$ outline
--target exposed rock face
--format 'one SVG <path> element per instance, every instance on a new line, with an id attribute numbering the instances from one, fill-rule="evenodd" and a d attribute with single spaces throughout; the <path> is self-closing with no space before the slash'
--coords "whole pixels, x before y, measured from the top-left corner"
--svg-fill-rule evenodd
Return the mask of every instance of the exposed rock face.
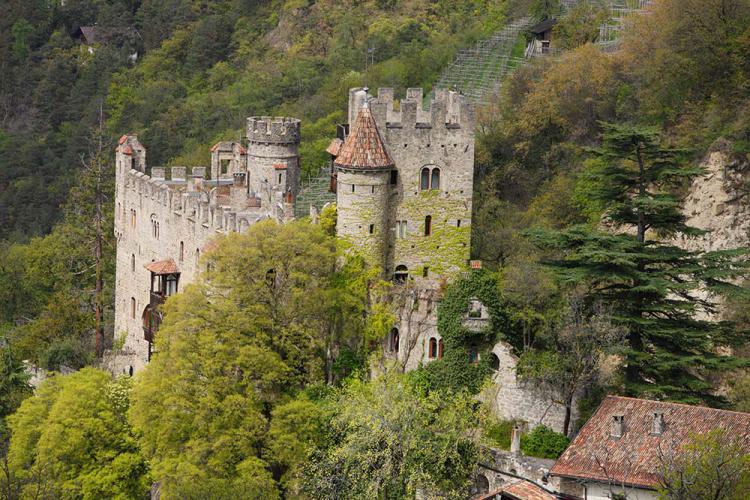
<path id="1" fill-rule="evenodd" d="M 675 242 L 682 248 L 698 251 L 726 250 L 750 245 L 750 164 L 732 158 L 725 142 L 714 147 L 702 163 L 702 167 L 706 170 L 705 174 L 695 179 L 686 198 L 683 210 L 686 216 L 688 225 L 707 231 L 705 235 L 693 238 L 681 236 Z"/>

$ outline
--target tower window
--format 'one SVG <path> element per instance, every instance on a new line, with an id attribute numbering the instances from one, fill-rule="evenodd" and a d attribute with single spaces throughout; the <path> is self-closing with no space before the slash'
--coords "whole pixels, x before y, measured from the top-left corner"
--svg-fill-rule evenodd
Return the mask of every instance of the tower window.
<path id="1" fill-rule="evenodd" d="M 430 338 L 429 343 L 428 358 L 431 359 L 436 359 L 438 356 L 438 344 L 437 339 L 433 338 Z"/>
<path id="2" fill-rule="evenodd" d="M 375 187 L 373 184 L 371 187 L 371 193 L 374 194 L 375 192 Z"/>
<path id="3" fill-rule="evenodd" d="M 459 228 L 461 227 L 461 219 L 458 219 L 456 223 L 456 227 Z"/>
<path id="4" fill-rule="evenodd" d="M 405 283 L 408 279 L 408 268 L 404 265 L 400 265 L 396 267 L 394 274 L 394 281 L 401 284 Z"/>
<path id="5" fill-rule="evenodd" d="M 131 318 L 135 319 L 136 315 L 136 299 L 133 297 L 131 297 Z"/>
<path id="6" fill-rule="evenodd" d="M 399 349 L 399 332 L 398 328 L 393 327 L 391 330 L 389 338 L 389 351 L 398 353 Z"/>
<path id="7" fill-rule="evenodd" d="M 422 268 L 424 269 L 423 270 L 422 275 L 425 279 L 426 278 L 429 276 L 429 268 L 430 267 L 426 266 Z"/>
<path id="8" fill-rule="evenodd" d="M 440 187 L 440 169 L 435 167 L 432 171 L 431 178 L 431 183 L 430 188 L 433 189 L 439 189 Z"/>
<path id="9" fill-rule="evenodd" d="M 424 232 L 424 236 L 430 236 L 432 233 L 432 220 L 431 215 L 427 215 L 425 218 Z"/>
<path id="10" fill-rule="evenodd" d="M 135 255 L 133 254 L 131 254 L 131 272 L 135 272 Z"/>
<path id="11" fill-rule="evenodd" d="M 282 174 L 280 174 L 282 173 L 278 174 L 278 184 L 280 185 L 282 182 Z"/>
<path id="12" fill-rule="evenodd" d="M 369 234 L 374 234 L 374 230 L 375 228 L 374 224 L 370 224 L 369 227 Z"/>
<path id="13" fill-rule="evenodd" d="M 429 187 L 430 177 L 430 170 L 426 167 L 421 170 L 420 183 L 420 189 L 423 190 L 427 190 L 431 187 Z"/>
<path id="14" fill-rule="evenodd" d="M 351 186 L 351 192 L 354 193 L 355 191 L 355 186 L 353 183 Z"/>
<path id="15" fill-rule="evenodd" d="M 397 185 L 398 179 L 398 171 L 396 170 L 391 170 L 390 175 L 390 184 L 393 185 Z"/>
<path id="16" fill-rule="evenodd" d="M 181 241 L 180 243 L 179 252 L 179 261 L 182 262 L 184 261 L 184 242 Z"/>
<path id="17" fill-rule="evenodd" d="M 396 236 L 401 239 L 405 238 L 407 235 L 407 221 L 396 221 Z"/>

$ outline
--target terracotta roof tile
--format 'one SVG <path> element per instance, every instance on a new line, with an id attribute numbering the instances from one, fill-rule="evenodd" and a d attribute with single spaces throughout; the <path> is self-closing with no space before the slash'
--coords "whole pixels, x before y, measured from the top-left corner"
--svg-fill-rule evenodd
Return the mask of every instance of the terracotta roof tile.
<path id="1" fill-rule="evenodd" d="M 338 156 L 340 153 L 343 142 L 342 140 L 338 138 L 334 138 L 329 145 L 326 150 L 326 152 L 327 152 L 333 156 Z"/>
<path id="2" fill-rule="evenodd" d="M 541 487 L 528 481 L 522 480 L 518 480 L 505 485 L 494 491 L 477 498 L 477 500 L 492 500 L 499 496 L 502 498 L 512 498 L 520 500 L 557 500 L 558 497 Z"/>
<path id="3" fill-rule="evenodd" d="M 118 144 L 122 144 L 128 139 L 128 135 L 126 134 L 124 135 L 122 135 L 118 142 Z"/>
<path id="4" fill-rule="evenodd" d="M 274 164 L 273 167 L 277 170 L 286 170 L 287 168 L 287 164 Z"/>
<path id="5" fill-rule="evenodd" d="M 240 154 L 244 155 L 247 154 L 247 149 L 241 145 L 239 145 L 239 150 Z"/>
<path id="6" fill-rule="evenodd" d="M 390 168 L 395 165 L 385 146 L 369 107 L 363 107 L 360 111 L 351 132 L 344 143 L 334 164 L 344 168 L 363 169 L 371 169 Z"/>
<path id="7" fill-rule="evenodd" d="M 151 272 L 158 275 L 175 274 L 180 272 L 176 264 L 173 259 L 168 259 L 168 260 L 156 262 L 152 262 L 144 266 L 147 269 Z"/>
<path id="8" fill-rule="evenodd" d="M 654 488 L 659 485 L 661 463 L 660 454 L 682 449 L 696 434 L 703 434 L 716 429 L 724 429 L 750 453 L 750 413 L 733 412 L 705 407 L 612 396 L 608 396 L 551 469 L 552 475 L 597 481 L 623 483 L 628 485 Z M 623 435 L 618 438 L 612 436 L 613 416 L 624 415 Z M 663 414 L 664 432 L 660 435 L 652 434 L 653 419 L 656 412 Z"/>
<path id="9" fill-rule="evenodd" d="M 122 150 L 123 154 L 130 155 L 132 155 L 133 151 L 131 146 L 129 145 L 125 145 Z"/>

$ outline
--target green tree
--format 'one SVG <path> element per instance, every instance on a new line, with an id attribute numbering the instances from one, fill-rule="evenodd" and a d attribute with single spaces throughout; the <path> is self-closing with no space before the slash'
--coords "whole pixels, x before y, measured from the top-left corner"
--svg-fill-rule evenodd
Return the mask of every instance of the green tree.
<path id="1" fill-rule="evenodd" d="M 658 135 L 651 129 L 620 125 L 605 125 L 606 134 L 589 173 L 586 194 L 600 203 L 606 221 L 625 233 L 609 233 L 577 227 L 561 231 L 533 231 L 533 238 L 544 249 L 555 252 L 547 261 L 557 272 L 563 283 L 570 285 L 585 284 L 588 300 L 601 301 L 612 309 L 612 321 L 628 330 L 628 347 L 625 357 L 627 392 L 661 398 L 666 397 L 695 402 L 718 402 L 705 375 L 708 371 L 736 367 L 739 360 L 722 353 L 721 347 L 738 345 L 745 341 L 744 334 L 728 322 L 700 320 L 701 313 L 714 314 L 716 309 L 714 294 L 740 293 L 741 289 L 726 281 L 745 272 L 746 264 L 739 258 L 745 251 L 700 253 L 692 252 L 649 238 L 647 233 L 652 232 L 659 236 L 691 235 L 697 233 L 685 224 L 675 188 L 698 173 L 697 169 L 684 166 L 678 162 L 678 152 L 660 147 Z"/>
<path id="2" fill-rule="evenodd" d="M 623 345 L 625 332 L 619 327 L 613 324 L 610 313 L 599 304 L 589 307 L 578 297 L 574 296 L 570 299 L 565 316 L 551 327 L 548 336 L 538 348 L 528 350 L 521 355 L 517 368 L 517 372 L 521 380 L 536 387 L 553 402 L 563 405 L 565 409 L 565 416 L 562 434 L 569 435 L 574 397 L 582 395 L 594 386 L 605 383 L 602 366 L 608 355 L 616 354 Z"/>
<path id="3" fill-rule="evenodd" d="M 141 435 L 142 448 L 162 486 L 163 494 L 172 497 L 191 496 L 195 485 L 203 485 L 207 496 L 270 498 L 279 496 L 279 478 L 288 487 L 292 478 L 285 473 L 295 466 L 294 458 L 270 441 L 296 443 L 305 439 L 282 436 L 295 411 L 309 407 L 299 400 L 296 407 L 280 406 L 307 384 L 331 381 L 329 371 L 338 352 L 344 349 L 363 350 L 369 281 L 360 259 L 342 260 L 335 240 L 318 226 L 301 221 L 284 224 L 268 221 L 253 225 L 246 233 L 228 235 L 202 262 L 208 267 L 197 282 L 173 297 L 164 306 L 165 317 L 156 339 L 156 353 L 136 385 L 131 420 Z M 313 417 L 301 416 L 300 422 Z"/>
<path id="4" fill-rule="evenodd" d="M 148 491 L 150 484 L 147 465 L 141 455 L 126 418 L 130 396 L 130 379 L 124 377 L 113 380 L 108 373 L 90 367 L 67 376 L 58 376 L 44 382 L 35 395 L 23 402 L 17 412 L 8 419 L 11 432 L 8 462 L 11 477 L 18 482 L 22 498 L 136 498 L 144 496 Z"/>
<path id="5" fill-rule="evenodd" d="M 717 429 L 705 434 L 693 436 L 686 444 L 678 443 L 668 449 L 659 451 L 662 465 L 659 499 L 665 500 L 705 499 L 730 500 L 745 498 L 750 490 L 750 455 L 745 444 L 725 430 Z"/>
<path id="6" fill-rule="evenodd" d="M 434 392 L 426 393 L 412 377 L 392 371 L 368 382 L 354 379 L 347 384 L 336 401 L 336 414 L 330 422 L 329 441 L 313 453 L 305 468 L 304 482 L 306 493 L 313 498 L 414 498 L 417 492 L 449 498 L 465 498 L 470 478 L 479 459 L 479 445 L 478 418 L 473 400 L 469 395 Z"/>

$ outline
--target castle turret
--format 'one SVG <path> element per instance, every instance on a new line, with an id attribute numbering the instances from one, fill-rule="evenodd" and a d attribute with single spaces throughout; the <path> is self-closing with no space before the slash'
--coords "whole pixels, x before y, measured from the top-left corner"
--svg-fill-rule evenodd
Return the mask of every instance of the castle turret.
<path id="1" fill-rule="evenodd" d="M 350 140 L 355 128 L 336 159 L 339 235 L 350 236 L 362 226 L 362 231 L 367 232 L 370 222 L 365 221 L 361 214 L 371 217 L 375 210 L 389 226 L 384 232 L 380 258 L 386 275 L 400 281 L 410 278 L 429 288 L 439 280 L 466 268 L 469 259 L 474 165 L 474 109 L 465 97 L 453 92 L 437 91 L 427 110 L 423 106 L 423 90 L 418 88 L 408 89 L 397 110 L 394 106 L 394 89 L 380 88 L 377 97 L 369 96 L 366 88 L 350 89 L 349 102 L 350 123 L 358 123 L 364 112 L 367 118 L 368 128 L 377 131 L 378 147 L 389 155 L 390 173 L 386 176 L 382 167 L 373 171 L 354 170 L 354 180 L 342 157 L 344 148 L 353 144 Z M 384 183 L 388 194 L 379 199 L 370 193 L 373 198 L 366 203 L 352 203 L 351 184 L 377 179 L 378 183 Z M 373 150 L 364 147 L 357 151 L 362 155 L 373 154 Z"/>
<path id="2" fill-rule="evenodd" d="M 258 194 L 265 201 L 269 203 L 273 201 L 273 192 L 284 192 L 291 191 L 295 197 L 299 189 L 300 166 L 299 161 L 300 119 L 285 117 L 249 117 L 248 122 L 247 136 L 249 140 L 247 154 L 248 184 L 250 191 Z"/>
<path id="3" fill-rule="evenodd" d="M 387 260 L 389 233 L 389 203 L 391 174 L 394 168 L 394 163 L 387 149 L 370 110 L 365 100 L 359 112 L 348 137 L 342 146 L 334 164 L 337 172 L 337 199 L 339 208 L 337 226 L 339 236 L 348 239 L 360 247 L 372 264 L 378 265 L 384 272 Z"/>

